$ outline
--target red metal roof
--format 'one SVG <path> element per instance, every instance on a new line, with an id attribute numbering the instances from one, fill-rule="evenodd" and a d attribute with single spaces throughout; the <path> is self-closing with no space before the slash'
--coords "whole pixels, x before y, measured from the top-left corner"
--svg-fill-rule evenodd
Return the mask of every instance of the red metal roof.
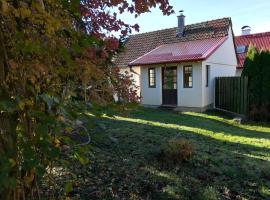
<path id="1" fill-rule="evenodd" d="M 251 45 L 256 47 L 260 50 L 270 50 L 270 32 L 264 32 L 266 33 L 261 33 L 246 35 L 237 36 L 235 37 L 235 41 L 236 47 L 239 46 L 247 46 Z M 246 52 L 238 54 L 237 54 L 239 59 L 239 63 L 237 68 L 243 68 L 244 63 L 246 56 Z"/>
<path id="2" fill-rule="evenodd" d="M 155 64 L 168 63 L 180 62 L 195 61 L 204 60 L 208 58 L 228 37 L 220 37 L 218 38 L 213 38 L 201 40 L 189 41 L 170 44 L 161 45 L 140 57 L 136 59 L 129 63 L 130 66 Z"/>
<path id="3" fill-rule="evenodd" d="M 149 52 L 155 48 L 161 45 L 183 42 L 198 40 L 203 40 L 213 38 L 224 37 L 228 36 L 228 32 L 231 26 L 231 18 L 223 18 L 221 19 L 217 19 L 194 24 L 187 25 L 185 26 L 184 35 L 180 37 L 176 37 L 177 33 L 177 27 L 166 29 L 154 31 L 150 32 L 131 35 L 128 40 L 125 41 L 124 47 L 125 47 L 121 53 L 117 54 L 113 62 L 117 67 L 127 67 L 129 63 L 138 58 Z"/>

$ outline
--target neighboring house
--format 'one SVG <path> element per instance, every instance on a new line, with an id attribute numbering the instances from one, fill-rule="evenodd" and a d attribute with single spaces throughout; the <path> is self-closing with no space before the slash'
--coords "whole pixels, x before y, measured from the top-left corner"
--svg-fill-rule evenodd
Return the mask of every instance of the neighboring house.
<path id="1" fill-rule="evenodd" d="M 214 93 L 215 77 L 222 76 L 234 76 L 237 64 L 237 58 L 235 50 L 232 28 L 231 19 L 227 18 L 219 19 L 185 26 L 185 17 L 182 13 L 178 18 L 178 27 L 139 34 L 131 35 L 125 46 L 125 51 L 118 56 L 115 60 L 115 65 L 119 67 L 122 72 L 127 71 L 132 74 L 137 85 L 140 86 L 141 102 L 143 105 L 154 106 L 172 106 L 182 111 L 190 110 L 195 111 L 203 111 L 214 106 Z"/>
<path id="2" fill-rule="evenodd" d="M 270 32 L 260 33 L 254 34 L 250 34 L 250 27 L 244 27 L 241 29 L 245 28 L 245 31 L 243 31 L 241 36 L 236 36 L 235 39 L 235 43 L 236 45 L 238 58 L 239 62 L 237 68 L 236 74 L 237 76 L 241 76 L 245 59 L 246 58 L 246 54 L 250 45 L 254 46 L 260 50 L 270 50 Z"/>

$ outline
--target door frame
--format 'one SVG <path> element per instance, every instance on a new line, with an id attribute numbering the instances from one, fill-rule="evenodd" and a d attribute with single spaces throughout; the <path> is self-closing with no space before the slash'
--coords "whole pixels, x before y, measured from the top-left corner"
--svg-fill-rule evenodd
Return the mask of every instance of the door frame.
<path id="1" fill-rule="evenodd" d="M 166 105 L 171 106 L 169 105 L 176 106 L 178 105 L 178 76 L 177 71 L 178 73 L 178 67 L 176 66 L 164 66 L 160 69 L 162 70 L 161 74 L 162 74 L 161 80 L 162 78 L 161 88 L 162 92 L 161 90 L 162 98 L 162 105 Z M 176 70 L 176 90 L 175 88 L 176 92 L 176 104 L 164 104 L 163 90 L 164 82 L 164 72 L 167 68 L 168 70 L 168 68 L 174 70 Z"/>

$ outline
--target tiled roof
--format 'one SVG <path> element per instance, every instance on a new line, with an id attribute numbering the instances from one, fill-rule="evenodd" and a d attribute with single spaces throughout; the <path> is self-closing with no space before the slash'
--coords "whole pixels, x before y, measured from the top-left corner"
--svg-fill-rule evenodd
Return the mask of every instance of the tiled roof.
<path id="1" fill-rule="evenodd" d="M 235 38 L 235 42 L 236 46 L 244 46 L 248 47 L 250 45 L 255 46 L 260 50 L 267 49 L 265 50 L 270 50 L 270 32 L 264 32 L 266 33 L 261 33 L 246 35 L 236 36 Z M 243 68 L 244 63 L 246 56 L 246 52 L 238 54 L 237 54 L 239 61 L 238 68 Z M 247 48 L 246 49 L 247 51 Z"/>
<path id="2" fill-rule="evenodd" d="M 176 27 L 174 28 L 160 30 L 146 33 L 131 35 L 129 39 L 125 45 L 125 50 L 116 57 L 114 62 L 116 66 L 121 67 L 126 67 L 132 61 L 149 52 L 159 46 L 165 44 L 169 44 L 182 42 L 187 41 L 202 40 L 212 38 L 220 37 L 224 37 L 228 35 L 228 31 L 231 24 L 231 18 L 223 18 L 219 19 L 185 26 L 184 35 L 181 37 L 176 37 L 177 29 Z"/>
<path id="3" fill-rule="evenodd" d="M 227 37 L 220 37 L 218 38 L 213 38 L 202 40 L 198 40 L 182 42 L 162 45 L 153 50 L 128 64 L 131 66 L 135 66 L 153 64 L 170 63 L 182 61 L 194 61 L 203 60 L 207 58 L 225 41 Z"/>

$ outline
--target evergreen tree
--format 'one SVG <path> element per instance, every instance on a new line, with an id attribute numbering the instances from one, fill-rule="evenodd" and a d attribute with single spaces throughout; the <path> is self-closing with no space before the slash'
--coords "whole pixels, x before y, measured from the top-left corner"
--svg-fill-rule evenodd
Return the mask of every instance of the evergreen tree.
<path id="1" fill-rule="evenodd" d="M 262 77 L 261 81 L 262 85 L 262 103 L 267 105 L 268 104 L 270 103 L 270 52 L 268 51 L 262 51 L 261 54 L 261 63 L 262 65 L 261 70 Z"/>
<path id="2" fill-rule="evenodd" d="M 261 80 L 262 76 L 261 72 L 260 56 L 260 52 L 254 46 L 250 46 L 247 54 L 246 59 L 244 63 L 244 69 L 242 73 L 242 76 L 248 76 L 249 78 L 249 84 L 250 98 L 251 104 L 260 104 L 261 102 L 261 92 L 262 94 L 261 87 Z"/>
<path id="3" fill-rule="evenodd" d="M 256 48 L 251 46 L 248 51 L 246 59 L 244 64 L 244 68 L 242 76 L 249 76 L 249 84 L 248 84 L 250 103 L 250 112 L 249 114 L 251 119 L 256 120 L 270 120 L 270 52 L 264 50 L 259 52 Z"/>

